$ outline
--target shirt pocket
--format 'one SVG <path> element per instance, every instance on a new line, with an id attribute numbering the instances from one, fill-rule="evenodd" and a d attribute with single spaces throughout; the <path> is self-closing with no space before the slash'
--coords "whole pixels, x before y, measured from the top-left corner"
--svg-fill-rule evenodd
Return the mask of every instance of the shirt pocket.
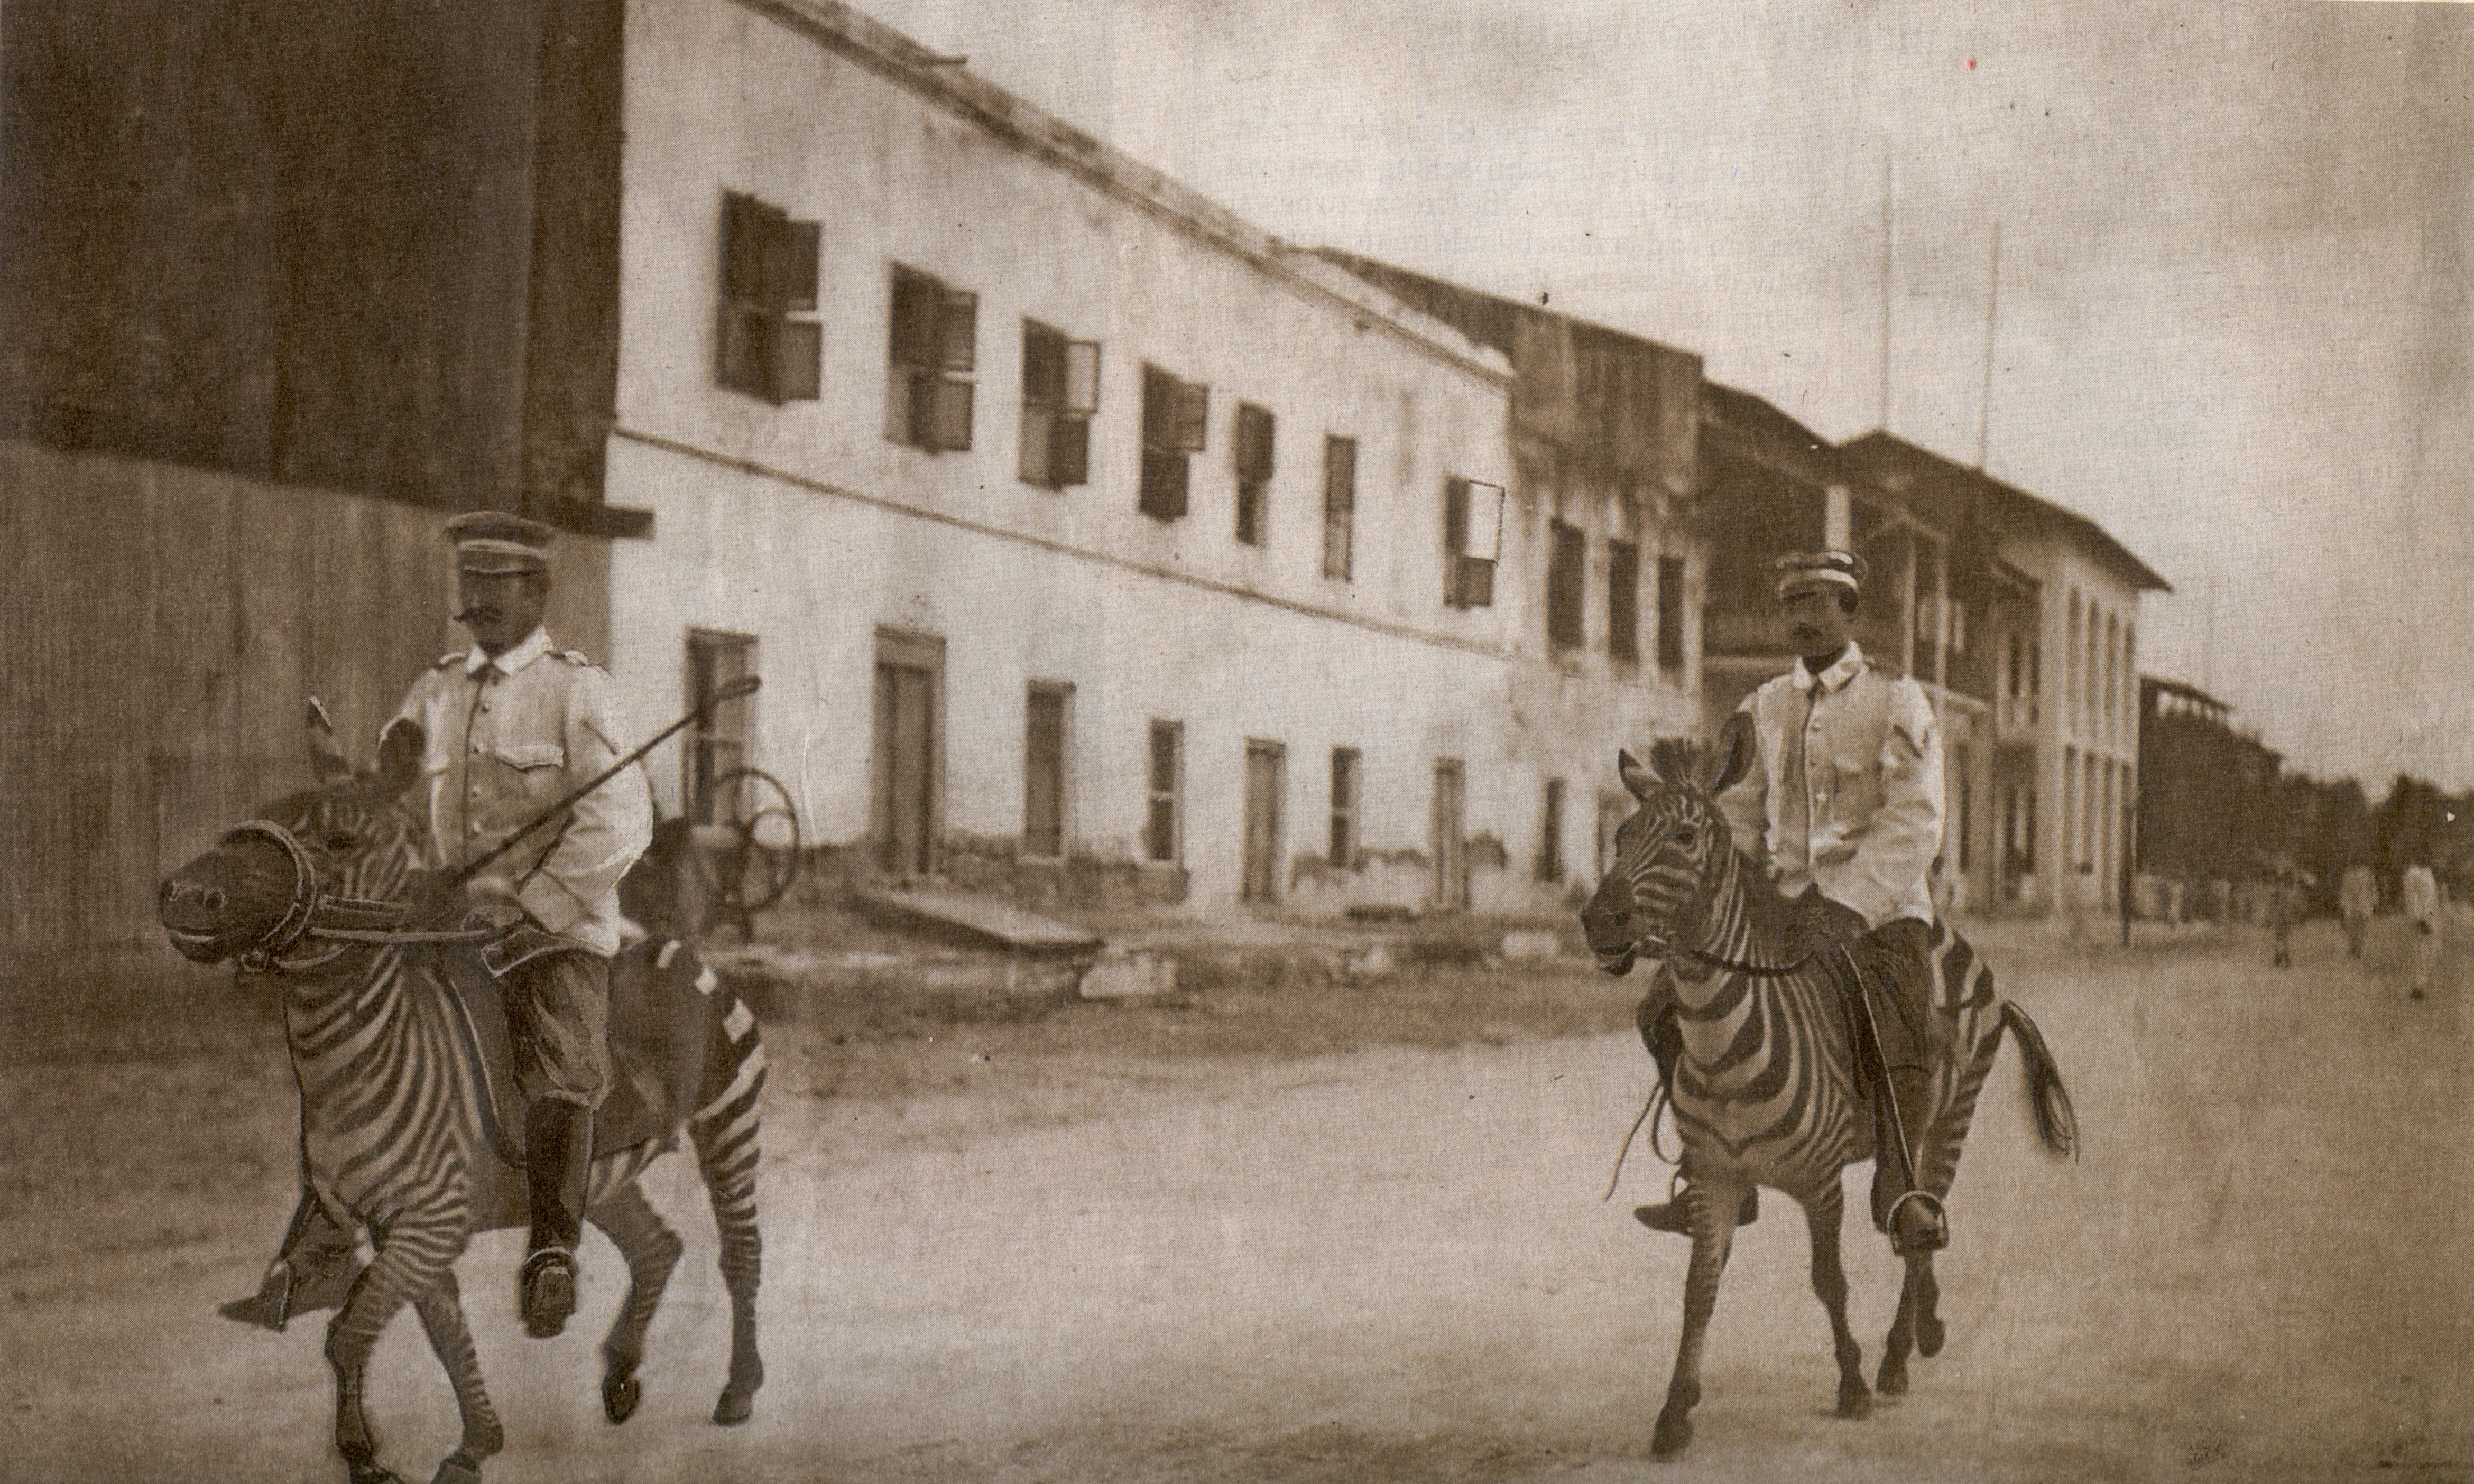
<path id="1" fill-rule="evenodd" d="M 510 781 L 505 785 L 507 801 L 528 810 L 535 810 L 557 799 L 565 789 L 565 748 L 556 741 L 501 741 L 491 746 L 490 754 L 500 766 L 500 777 Z"/>
<path id="2" fill-rule="evenodd" d="M 493 751 L 500 760 L 522 773 L 530 779 L 537 770 L 564 768 L 566 757 L 564 746 L 557 742 L 499 743 Z"/>
<path id="3" fill-rule="evenodd" d="M 1832 792 L 1830 812 L 1834 821 L 1847 826 L 1858 826 L 1868 821 L 1880 802 L 1879 781 L 1874 761 L 1841 754 L 1833 755 L 1830 785 Z"/>

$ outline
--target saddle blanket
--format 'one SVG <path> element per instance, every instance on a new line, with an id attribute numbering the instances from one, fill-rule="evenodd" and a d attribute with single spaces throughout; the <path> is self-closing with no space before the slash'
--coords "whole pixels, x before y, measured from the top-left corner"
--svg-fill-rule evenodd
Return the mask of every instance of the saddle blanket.
<path id="1" fill-rule="evenodd" d="M 621 949 L 611 961 L 609 1028 L 612 1084 L 594 1119 L 594 1156 L 672 1137 L 692 1111 L 719 1012 L 716 977 L 675 941 L 648 938 Z M 485 968 L 478 950 L 452 945 L 441 951 L 438 978 L 482 1071 L 481 1105 L 485 1130 L 500 1158 L 513 1167 L 523 1165 L 524 1101 L 515 1080 L 505 1005 L 498 982 Z"/>

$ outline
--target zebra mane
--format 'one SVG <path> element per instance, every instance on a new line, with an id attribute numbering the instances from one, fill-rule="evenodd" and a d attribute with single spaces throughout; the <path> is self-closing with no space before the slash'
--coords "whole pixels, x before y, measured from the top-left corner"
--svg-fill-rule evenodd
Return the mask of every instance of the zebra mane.
<path id="1" fill-rule="evenodd" d="M 1649 764 L 1659 778 L 1672 787 L 1699 787 L 1708 754 L 1707 749 L 1687 738 L 1670 737 L 1653 740 Z"/>

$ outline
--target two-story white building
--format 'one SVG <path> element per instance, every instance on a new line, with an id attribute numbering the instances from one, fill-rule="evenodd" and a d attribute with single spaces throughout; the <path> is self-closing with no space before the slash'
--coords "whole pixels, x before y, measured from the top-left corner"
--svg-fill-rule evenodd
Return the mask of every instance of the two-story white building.
<path id="1" fill-rule="evenodd" d="M 1878 430 L 1841 446 L 1852 467 L 1874 486 L 1952 530 L 1959 554 L 1947 577 L 1950 699 L 1967 705 L 1952 714 L 1945 861 L 1978 910 L 2116 909 L 2132 849 L 2138 797 L 2139 693 L 2136 640 L 2141 596 L 2170 590 L 2167 582 L 2094 520 Z"/>
<path id="2" fill-rule="evenodd" d="M 1617 747 L 1691 727 L 1684 694 L 1557 664 L 1536 609 L 1556 538 L 1532 501 L 1494 527 L 1512 473 L 1505 356 L 1233 215 L 855 12 L 824 0 L 638 0 L 626 11 L 619 364 L 604 486 L 609 503 L 652 513 L 652 537 L 613 549 L 609 661 L 637 717 L 674 714 L 731 674 L 761 673 L 762 694 L 705 729 L 655 780 L 665 809 L 697 811 L 705 778 L 752 763 L 788 785 L 808 834 L 882 876 L 941 875 L 1039 900 L 1175 901 L 1202 912 L 1248 902 L 1315 913 L 1370 904 L 1521 909 L 1559 905 L 1589 869 L 1593 784 Z"/>

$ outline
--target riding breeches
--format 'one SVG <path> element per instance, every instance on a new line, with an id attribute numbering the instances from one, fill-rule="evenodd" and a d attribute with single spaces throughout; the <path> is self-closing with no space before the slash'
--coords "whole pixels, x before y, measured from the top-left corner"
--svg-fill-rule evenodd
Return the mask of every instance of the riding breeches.
<path id="1" fill-rule="evenodd" d="M 582 948 L 564 948 L 524 957 L 501 975 L 517 1084 L 528 1102 L 551 1098 L 597 1110 L 611 1084 L 608 1040 L 610 961 Z"/>
<path id="2" fill-rule="evenodd" d="M 1878 1032 L 1880 1060 L 1888 1067 L 1933 1065 L 1938 1050 L 1931 1009 L 1930 926 L 1910 917 L 1884 923 L 1844 945 L 1861 974 L 1871 1009 L 1871 1028 Z"/>

